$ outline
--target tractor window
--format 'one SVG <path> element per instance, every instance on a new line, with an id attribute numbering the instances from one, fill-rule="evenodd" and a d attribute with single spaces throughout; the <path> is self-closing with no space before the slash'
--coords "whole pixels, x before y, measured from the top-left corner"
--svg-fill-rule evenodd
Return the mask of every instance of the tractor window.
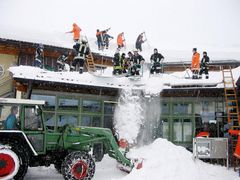
<path id="1" fill-rule="evenodd" d="M 38 109 L 35 107 L 25 107 L 24 111 L 25 123 L 24 129 L 29 130 L 42 130 L 43 128 L 42 129 L 41 114 L 39 113 L 39 109 Z"/>
<path id="2" fill-rule="evenodd" d="M 19 114 L 19 107 L 14 105 L 10 106 L 12 105 L 2 105 L 4 106 L 0 106 L 0 129 L 9 129 L 7 130 L 15 129 L 19 129 L 18 119 L 19 115 L 18 112 Z"/>

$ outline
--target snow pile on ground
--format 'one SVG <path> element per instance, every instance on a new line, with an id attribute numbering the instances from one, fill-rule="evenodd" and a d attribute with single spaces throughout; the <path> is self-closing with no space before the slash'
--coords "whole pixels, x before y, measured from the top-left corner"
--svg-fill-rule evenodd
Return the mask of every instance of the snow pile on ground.
<path id="1" fill-rule="evenodd" d="M 123 180 L 201 180 L 205 179 L 210 180 L 235 180 L 239 179 L 236 172 L 231 171 L 233 170 L 228 170 L 224 167 L 208 164 L 203 162 L 199 160 L 194 161 L 191 153 L 181 146 L 177 146 L 168 141 L 164 139 L 156 139 L 151 145 L 142 147 L 138 149 L 132 149 L 128 155 L 131 157 L 139 158 L 140 157 L 144 159 L 143 164 L 143 168 L 139 170 L 134 169 L 130 174 L 120 179 Z"/>
<path id="2" fill-rule="evenodd" d="M 132 94 L 134 93 L 132 89 L 123 89 L 119 98 L 117 107 L 116 107 L 114 115 L 114 122 L 116 130 L 119 136 L 119 139 L 123 139 L 127 140 L 130 144 L 136 143 L 137 138 L 142 124 L 143 124 L 143 112 L 141 98 L 138 94 Z"/>

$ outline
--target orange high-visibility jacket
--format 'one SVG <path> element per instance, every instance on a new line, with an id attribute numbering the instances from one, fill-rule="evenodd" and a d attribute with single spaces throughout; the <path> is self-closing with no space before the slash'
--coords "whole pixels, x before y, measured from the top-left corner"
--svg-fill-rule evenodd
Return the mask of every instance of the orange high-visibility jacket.
<path id="1" fill-rule="evenodd" d="M 81 29 L 75 22 L 73 25 L 73 28 L 71 32 L 74 34 L 73 39 L 76 40 L 80 39 L 80 33 Z"/>
<path id="2" fill-rule="evenodd" d="M 124 34 L 120 33 L 117 38 L 117 44 L 121 46 L 123 46 L 124 38 L 123 40 L 123 35 Z"/>
<path id="3" fill-rule="evenodd" d="M 191 70 L 199 70 L 200 66 L 200 54 L 197 52 L 193 54 L 192 59 Z"/>
<path id="4" fill-rule="evenodd" d="M 238 138 L 236 148 L 234 154 L 235 157 L 240 158 L 240 131 L 238 130 L 231 130 L 231 128 L 228 132 L 230 133 L 228 134 L 234 135 L 238 135 Z"/>

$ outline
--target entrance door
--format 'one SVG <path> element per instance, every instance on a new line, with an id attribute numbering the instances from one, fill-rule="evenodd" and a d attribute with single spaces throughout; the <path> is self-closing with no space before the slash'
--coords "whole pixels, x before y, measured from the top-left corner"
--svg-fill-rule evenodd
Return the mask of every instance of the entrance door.
<path id="1" fill-rule="evenodd" d="M 193 134 L 193 123 L 192 118 L 173 118 L 173 141 L 175 142 L 184 143 L 188 142 L 192 142 Z"/>

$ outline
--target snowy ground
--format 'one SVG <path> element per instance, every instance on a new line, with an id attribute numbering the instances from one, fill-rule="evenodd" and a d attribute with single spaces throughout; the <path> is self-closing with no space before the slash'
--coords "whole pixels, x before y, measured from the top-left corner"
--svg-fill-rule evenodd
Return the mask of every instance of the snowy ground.
<path id="1" fill-rule="evenodd" d="M 129 156 L 134 157 L 139 157 L 144 158 L 143 168 L 139 170 L 135 169 L 129 174 L 122 172 L 116 168 L 116 162 L 108 156 L 105 156 L 103 160 L 97 164 L 96 169 L 96 173 L 93 180 L 161 180 L 200 180 L 204 179 L 211 180 L 235 180 L 239 179 L 238 174 L 232 170 L 228 170 L 224 167 L 208 164 L 198 160 L 194 162 L 192 158 L 192 154 L 182 147 L 177 146 L 166 140 L 162 139 L 158 139 L 151 144 L 147 146 L 142 147 L 138 149 L 134 149 L 130 152 Z M 53 166 L 47 168 L 43 167 L 35 168 L 30 168 L 25 179 L 28 180 L 32 179 L 39 180 L 45 179 L 46 180 L 63 179 L 61 175 L 57 173 Z"/>
<path id="2" fill-rule="evenodd" d="M 117 178 L 118 179 L 126 176 L 127 174 L 124 172 L 123 172 L 116 168 L 116 161 L 108 156 L 106 155 L 102 161 L 97 163 L 96 164 L 96 172 L 94 177 L 93 180 L 109 180 Z M 49 166 L 51 167 L 43 167 L 29 168 L 28 172 L 25 178 L 25 180 L 33 180 L 31 179 L 38 180 L 43 180 L 41 179 L 48 180 L 59 180 L 63 179 L 62 175 L 58 173 L 55 169 L 53 165 Z"/>

